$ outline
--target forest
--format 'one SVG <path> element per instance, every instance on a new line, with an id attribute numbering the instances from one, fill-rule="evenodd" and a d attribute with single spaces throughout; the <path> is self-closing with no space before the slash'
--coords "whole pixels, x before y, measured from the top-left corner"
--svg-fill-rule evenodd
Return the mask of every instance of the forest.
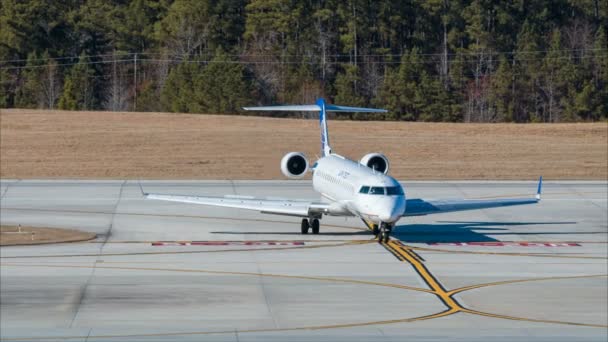
<path id="1" fill-rule="evenodd" d="M 240 108 L 246 105 L 294 103 L 310 103 L 320 96 L 336 104 L 387 108 L 387 114 L 339 114 L 343 119 L 470 122 L 568 122 L 607 120 L 608 114 L 608 1 L 602 0 L 172 0 L 26 0 L 0 0 L 0 108 L 34 108 L 49 109 L 243 114 Z"/>

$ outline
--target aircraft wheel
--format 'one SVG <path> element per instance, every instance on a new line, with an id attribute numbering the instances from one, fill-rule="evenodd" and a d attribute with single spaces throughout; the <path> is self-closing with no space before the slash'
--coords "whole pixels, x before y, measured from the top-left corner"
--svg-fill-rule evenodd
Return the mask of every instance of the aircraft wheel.
<path id="1" fill-rule="evenodd" d="M 308 232 L 310 225 L 308 219 L 302 219 L 301 226 L 301 234 L 308 234 Z"/>
<path id="2" fill-rule="evenodd" d="M 378 243 L 382 243 L 384 242 L 384 238 L 385 234 L 386 234 L 384 230 L 380 230 L 377 236 L 378 240 Z"/>
<path id="3" fill-rule="evenodd" d="M 315 234 L 319 234 L 320 227 L 320 223 L 318 219 L 313 219 L 311 223 L 312 229 L 312 233 Z"/>
<path id="4" fill-rule="evenodd" d="M 381 243 L 386 243 L 389 241 L 390 237 L 391 227 L 383 223 L 380 224 L 380 225 L 378 237 L 378 242 Z"/>
<path id="5" fill-rule="evenodd" d="M 379 226 L 374 224 L 372 227 L 372 233 L 373 233 L 376 238 L 380 232 L 379 228 L 377 227 Z"/>
<path id="6" fill-rule="evenodd" d="M 385 234 L 384 239 L 385 241 L 383 242 L 387 243 L 390 239 L 390 235 L 392 231 L 392 227 L 389 225 L 387 225 L 385 229 Z"/>

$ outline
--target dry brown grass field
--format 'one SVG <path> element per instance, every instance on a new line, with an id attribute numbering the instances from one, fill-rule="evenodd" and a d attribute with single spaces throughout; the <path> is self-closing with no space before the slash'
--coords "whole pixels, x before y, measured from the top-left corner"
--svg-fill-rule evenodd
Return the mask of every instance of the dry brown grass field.
<path id="1" fill-rule="evenodd" d="M 26 245 L 47 244 L 53 243 L 76 242 L 90 240 L 96 237 L 95 233 L 86 232 L 70 229 L 51 228 L 29 227 L 6 226 L 2 225 L 0 228 L 0 246 Z"/>
<path id="2" fill-rule="evenodd" d="M 0 109 L 0 177 L 7 178 L 226 179 L 282 179 L 279 164 L 282 156 L 289 151 L 303 151 L 313 160 L 319 152 L 319 129 L 317 120 L 264 118 L 257 117 L 158 113 L 83 112 Z M 608 179 L 608 123 L 542 124 L 474 124 L 383 122 L 358 122 L 330 120 L 329 127 L 332 146 L 336 152 L 357 160 L 369 152 L 383 152 L 391 161 L 390 174 L 401 180 L 496 179 L 534 180 L 541 174 L 547 179 Z"/>

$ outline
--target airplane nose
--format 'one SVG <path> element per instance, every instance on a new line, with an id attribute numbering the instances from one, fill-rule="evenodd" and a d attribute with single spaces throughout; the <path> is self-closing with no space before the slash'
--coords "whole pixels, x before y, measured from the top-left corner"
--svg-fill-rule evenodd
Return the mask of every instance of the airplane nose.
<path id="1" fill-rule="evenodd" d="M 389 212 L 388 214 L 383 214 L 379 215 L 379 219 L 384 222 L 391 222 L 392 217 Z"/>
<path id="2" fill-rule="evenodd" d="M 394 207 L 390 209 L 392 210 L 387 210 L 380 213 L 378 216 L 381 221 L 389 223 L 396 222 L 400 218 L 402 214 L 402 210 L 397 206 Z"/>
<path id="3" fill-rule="evenodd" d="M 405 210 L 405 202 L 404 198 L 392 198 L 390 203 L 385 203 L 383 207 L 379 208 L 378 215 L 379 220 L 383 222 L 392 223 L 396 222 L 400 219 L 403 214 Z"/>

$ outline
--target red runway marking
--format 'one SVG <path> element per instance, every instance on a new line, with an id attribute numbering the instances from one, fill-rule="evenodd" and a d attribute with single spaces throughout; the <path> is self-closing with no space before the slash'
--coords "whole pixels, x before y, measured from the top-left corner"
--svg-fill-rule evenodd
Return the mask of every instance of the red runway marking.
<path id="1" fill-rule="evenodd" d="M 539 242 L 451 242 L 449 243 L 428 243 L 428 245 L 455 246 L 470 246 L 493 247 L 580 247 L 581 245 L 577 243 L 573 243 Z"/>
<path id="2" fill-rule="evenodd" d="M 305 242 L 299 241 L 160 241 L 156 242 L 152 242 L 151 245 L 154 246 L 230 246 L 296 246 L 301 246 L 305 245 Z"/>

